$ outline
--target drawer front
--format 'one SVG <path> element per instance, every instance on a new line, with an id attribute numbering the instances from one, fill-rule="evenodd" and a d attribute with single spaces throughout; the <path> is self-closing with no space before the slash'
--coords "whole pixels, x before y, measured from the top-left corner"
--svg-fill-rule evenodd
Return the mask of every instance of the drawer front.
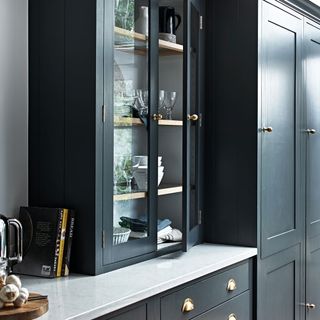
<path id="1" fill-rule="evenodd" d="M 178 291 L 161 298 L 161 319 L 164 320 L 172 319 L 176 320 L 183 319 L 190 319 L 201 314 L 206 311 L 248 290 L 250 286 L 250 274 L 249 261 L 248 261 L 231 269 L 215 275 L 186 287 Z M 233 279 L 236 288 L 232 288 L 233 280 Z M 230 287 L 228 291 L 228 283 Z M 184 305 L 184 312 L 182 310 Z"/>
<path id="2" fill-rule="evenodd" d="M 147 320 L 147 306 L 145 305 L 138 307 L 129 311 L 127 311 L 119 315 L 108 319 L 113 320 Z M 100 319 L 103 320 L 103 319 L 104 318 Z"/>
<path id="3" fill-rule="evenodd" d="M 251 302 L 250 291 L 248 291 L 220 305 L 197 317 L 193 319 L 196 320 L 252 320 L 252 309 Z"/>

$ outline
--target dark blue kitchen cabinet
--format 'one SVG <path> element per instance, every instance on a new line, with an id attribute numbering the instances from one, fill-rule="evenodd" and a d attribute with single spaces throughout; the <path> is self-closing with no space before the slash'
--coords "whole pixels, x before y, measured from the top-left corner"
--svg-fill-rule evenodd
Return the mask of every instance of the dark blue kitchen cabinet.
<path id="1" fill-rule="evenodd" d="M 209 62 L 206 85 L 207 90 L 206 117 L 206 145 L 210 145 L 206 158 L 205 235 L 205 240 L 220 243 L 254 246 L 258 246 L 256 295 L 255 305 L 256 319 L 315 319 L 319 317 L 317 307 L 320 295 L 317 273 L 320 268 L 319 253 L 319 178 L 318 151 L 319 110 L 319 34 L 320 8 L 305 1 L 270 1 L 229 0 L 208 2 L 206 14 L 212 18 L 207 26 L 207 58 Z"/>
<path id="2" fill-rule="evenodd" d="M 253 320 L 252 308 L 253 292 L 253 267 L 254 261 L 249 259 L 223 269 L 177 287 L 129 307 L 104 316 L 96 320 L 185 320 L 191 319 L 204 320 L 210 319 L 221 320 Z"/>
<path id="3" fill-rule="evenodd" d="M 319 203 L 320 173 L 319 166 L 320 144 L 320 110 L 319 106 L 320 96 L 320 25 L 311 20 L 305 20 L 305 50 L 304 54 L 305 66 L 305 95 L 307 142 L 306 143 L 306 242 L 306 289 L 307 319 L 314 320 L 319 319 L 320 315 L 320 279 L 319 275 L 320 257 L 320 220 Z"/>
<path id="4" fill-rule="evenodd" d="M 260 253 L 262 258 L 283 250 L 295 244 L 300 243 L 303 236 L 304 218 L 304 208 L 301 193 L 304 173 L 302 165 L 302 139 L 304 135 L 302 124 L 302 41 L 303 31 L 302 16 L 290 12 L 286 12 L 268 3 L 263 1 L 261 5 L 262 16 L 261 20 L 260 61 L 260 101 L 259 106 L 261 114 L 259 120 L 258 143 L 261 147 L 258 162 L 260 174 L 258 178 L 258 187 L 260 191 L 260 218 L 261 234 Z"/>
<path id="5" fill-rule="evenodd" d="M 76 220 L 70 270 L 80 273 L 98 274 L 170 252 L 184 250 L 202 241 L 202 173 L 203 133 L 202 108 L 204 101 L 203 87 L 204 27 L 203 21 L 205 0 L 176 0 L 168 2 L 163 0 L 68 0 L 48 1 L 31 0 L 29 4 L 30 76 L 29 134 L 29 206 L 75 208 Z M 159 37 L 159 9 L 170 4 L 183 22 L 175 24 L 175 43 Z M 171 226 L 182 232 L 175 242 L 158 243 L 159 222 L 170 220 Z M 174 17 L 172 13 L 164 27 L 171 29 Z M 165 11 L 168 16 L 172 9 Z"/>

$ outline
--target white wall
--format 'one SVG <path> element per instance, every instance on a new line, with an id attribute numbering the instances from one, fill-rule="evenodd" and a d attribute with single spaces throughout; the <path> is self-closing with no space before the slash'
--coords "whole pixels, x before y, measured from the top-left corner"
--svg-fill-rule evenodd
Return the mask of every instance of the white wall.
<path id="1" fill-rule="evenodd" d="M 28 69 L 27 34 L 28 30 L 27 26 L 28 4 L 27 0 L 0 0 L 0 213 L 10 216 L 17 215 L 19 206 L 22 205 L 27 205 L 28 189 L 28 76 Z"/>

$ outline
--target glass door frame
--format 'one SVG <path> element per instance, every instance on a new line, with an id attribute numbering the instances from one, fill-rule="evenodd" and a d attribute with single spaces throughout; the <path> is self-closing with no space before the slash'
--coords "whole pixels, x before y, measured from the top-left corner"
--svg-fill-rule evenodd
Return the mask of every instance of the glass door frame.
<path id="1" fill-rule="evenodd" d="M 203 78 L 204 74 L 204 32 L 200 30 L 200 26 L 204 8 L 202 0 L 185 0 L 184 5 L 184 23 L 185 27 L 184 34 L 184 83 L 183 87 L 184 95 L 183 134 L 183 159 L 184 157 L 183 171 L 183 250 L 187 251 L 192 247 L 202 241 L 203 227 L 202 220 L 203 222 L 203 192 L 202 188 L 203 182 L 203 164 L 202 149 L 203 135 L 202 124 L 203 120 L 204 88 Z M 191 203 L 191 156 L 192 152 L 191 135 L 191 127 L 192 123 L 189 119 L 191 111 L 191 101 L 190 97 L 191 91 L 191 59 L 190 57 L 192 25 L 191 14 L 191 4 L 197 9 L 200 15 L 199 20 L 199 47 L 200 55 L 197 66 L 198 70 L 198 104 L 195 111 L 199 118 L 193 125 L 196 125 L 195 142 L 195 151 L 196 161 L 195 165 L 196 169 L 195 178 L 196 198 L 195 203 L 196 213 L 192 212 Z M 192 228 L 190 220 L 192 214 L 196 214 L 198 223 Z"/>
<path id="2" fill-rule="evenodd" d="M 158 122 L 153 120 L 152 115 L 158 113 L 158 63 L 159 59 L 158 36 L 158 0 L 148 0 L 149 14 L 148 59 L 148 79 L 149 101 L 149 108 L 147 128 L 148 132 L 148 189 L 147 194 L 149 231 L 148 237 L 131 241 L 115 246 L 113 244 L 113 167 L 114 127 L 113 104 L 113 93 L 114 73 L 113 69 L 114 61 L 113 53 L 114 49 L 114 0 L 105 0 L 104 5 L 104 72 L 103 70 L 105 120 L 103 132 L 103 192 L 102 197 L 103 207 L 102 211 L 103 219 L 103 233 L 102 237 L 103 249 L 102 265 L 120 263 L 126 260 L 153 253 L 157 250 L 157 205 L 158 192 L 157 177 L 158 173 L 157 169 L 158 157 Z"/>

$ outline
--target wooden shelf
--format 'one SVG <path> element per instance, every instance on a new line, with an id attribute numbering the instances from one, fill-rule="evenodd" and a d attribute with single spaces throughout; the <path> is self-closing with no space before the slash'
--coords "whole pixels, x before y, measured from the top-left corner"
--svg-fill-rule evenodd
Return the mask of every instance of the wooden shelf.
<path id="1" fill-rule="evenodd" d="M 124 201 L 131 200 L 142 199 L 147 197 L 147 192 L 142 192 L 136 191 L 138 192 L 127 193 L 114 195 L 113 198 L 114 201 Z M 184 190 L 182 186 L 165 186 L 161 187 L 158 190 L 158 196 L 161 196 L 173 194 L 180 193 Z"/>
<path id="2" fill-rule="evenodd" d="M 115 27 L 115 35 L 122 39 L 121 41 L 116 41 L 115 48 L 124 51 L 128 52 L 132 51 L 139 54 L 146 54 L 148 37 L 146 35 L 135 32 L 129 31 L 121 28 Z M 179 55 L 183 54 L 183 45 L 178 44 L 163 40 L 159 39 L 159 55 Z"/>
<path id="3" fill-rule="evenodd" d="M 143 126 L 143 125 L 142 121 L 138 118 L 124 117 L 115 117 L 114 120 L 114 125 L 117 127 L 137 126 Z M 175 126 L 182 127 L 183 125 L 183 121 L 181 120 L 167 120 L 163 119 L 165 120 L 159 120 L 158 123 L 159 126 Z"/>

